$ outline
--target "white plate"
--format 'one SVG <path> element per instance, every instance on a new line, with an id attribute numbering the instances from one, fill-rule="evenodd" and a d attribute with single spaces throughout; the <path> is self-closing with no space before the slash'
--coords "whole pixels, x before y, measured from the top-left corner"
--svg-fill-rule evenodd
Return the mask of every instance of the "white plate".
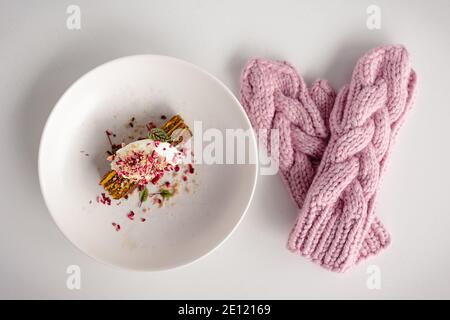
<path id="1" fill-rule="evenodd" d="M 248 207 L 253 194 L 257 175 L 257 164 L 195 164 L 197 185 L 192 192 L 181 193 L 168 202 L 174 202 L 162 208 L 152 208 L 149 213 L 139 213 L 134 221 L 127 219 L 126 214 L 129 210 L 139 212 L 138 201 L 127 200 L 126 204 L 106 206 L 95 201 L 96 197 L 101 191 L 98 181 L 108 168 L 104 153 L 108 148 L 105 130 L 110 129 L 119 136 L 124 133 L 125 123 L 132 117 L 142 122 L 159 118 L 161 114 L 180 114 L 191 127 L 195 121 L 202 121 L 203 129 L 216 128 L 220 130 L 241 128 L 245 130 L 250 129 L 250 124 L 239 102 L 223 84 L 208 73 L 189 63 L 168 57 L 149 55 L 137 55 L 118 59 L 100 66 L 86 74 L 72 85 L 61 98 L 53 110 L 43 131 L 39 154 L 39 175 L 42 192 L 47 205 L 57 225 L 69 240 L 88 255 L 109 264 L 137 270 L 161 270 L 175 267 L 195 261 L 215 248 L 225 240 L 239 223 Z M 252 132 L 247 149 L 248 155 L 256 159 L 256 141 Z M 120 223 L 122 229 L 118 232 L 111 226 L 112 222 Z M 147 218 L 146 222 L 138 221 L 141 216 Z"/>

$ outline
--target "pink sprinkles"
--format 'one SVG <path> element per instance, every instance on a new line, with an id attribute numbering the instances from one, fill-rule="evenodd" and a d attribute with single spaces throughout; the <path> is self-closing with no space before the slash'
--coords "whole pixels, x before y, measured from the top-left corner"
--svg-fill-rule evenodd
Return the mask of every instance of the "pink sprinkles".
<path id="1" fill-rule="evenodd" d="M 151 154 L 147 155 L 142 151 L 135 151 L 123 159 L 117 159 L 116 164 L 118 168 L 117 172 L 119 176 L 130 176 L 137 175 L 141 177 L 150 177 L 153 184 L 156 184 L 159 180 L 164 174 L 164 171 L 169 171 L 173 169 L 171 165 L 167 163 L 165 157 L 160 157 L 154 149 Z M 149 182 L 143 178 L 139 182 L 140 185 L 145 185 Z M 155 141 L 156 146 L 160 141 Z"/>
<path id="2" fill-rule="evenodd" d="M 111 205 L 111 201 L 110 197 L 106 196 L 106 194 L 105 193 L 101 193 L 101 196 L 97 196 L 97 202 L 100 203 L 107 205 Z"/>
<path id="3" fill-rule="evenodd" d="M 127 214 L 127 218 L 131 220 L 134 220 L 135 213 L 132 211 L 131 211 Z"/>

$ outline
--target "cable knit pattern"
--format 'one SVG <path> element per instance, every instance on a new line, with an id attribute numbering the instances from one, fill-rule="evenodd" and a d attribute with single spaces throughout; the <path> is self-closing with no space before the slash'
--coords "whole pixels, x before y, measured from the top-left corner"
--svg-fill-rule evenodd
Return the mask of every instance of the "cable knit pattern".
<path id="1" fill-rule="evenodd" d="M 350 85 L 343 88 L 336 98 L 332 89 L 325 81 L 317 80 L 309 90 L 301 78 L 289 64 L 258 59 L 250 62 L 242 74 L 241 91 L 241 100 L 255 129 L 278 129 L 280 133 L 280 170 L 290 192 L 300 209 L 296 223 L 288 242 L 289 249 L 307 257 L 332 271 L 343 271 L 367 256 L 377 253 L 389 244 L 390 238 L 381 223 L 373 214 L 374 203 L 381 176 L 392 144 L 405 115 L 413 101 L 416 76 L 410 65 L 407 51 L 402 46 L 388 46 L 372 50 L 357 62 Z M 270 139 L 266 142 L 270 153 Z"/>
<path id="2" fill-rule="evenodd" d="M 241 96 L 243 104 L 246 109 L 253 127 L 260 134 L 262 129 L 279 129 L 279 170 L 293 199 L 300 208 L 302 204 L 313 179 L 318 165 L 328 142 L 329 132 L 327 122 L 336 95 L 334 91 L 326 81 L 317 80 L 308 91 L 305 83 L 292 66 L 283 62 L 273 62 L 261 59 L 250 61 L 242 75 Z M 271 155 L 271 147 L 270 134 L 262 142 Z"/>

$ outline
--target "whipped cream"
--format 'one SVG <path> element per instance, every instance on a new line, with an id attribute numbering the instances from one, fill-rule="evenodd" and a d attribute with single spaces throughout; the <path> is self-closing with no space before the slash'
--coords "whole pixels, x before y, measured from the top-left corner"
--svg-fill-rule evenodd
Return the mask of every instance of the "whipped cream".
<path id="1" fill-rule="evenodd" d="M 127 144 L 116 152 L 111 163 L 111 169 L 117 172 L 119 176 L 144 184 L 151 182 L 155 183 L 155 179 L 159 180 L 165 172 L 172 170 L 174 166 L 182 162 L 185 155 L 169 143 L 165 142 L 155 141 L 151 139 L 143 139 Z"/>

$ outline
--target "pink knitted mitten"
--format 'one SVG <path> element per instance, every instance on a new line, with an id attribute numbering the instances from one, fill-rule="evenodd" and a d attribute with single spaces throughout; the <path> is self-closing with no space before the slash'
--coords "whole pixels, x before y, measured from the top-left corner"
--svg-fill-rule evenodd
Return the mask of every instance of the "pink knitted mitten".
<path id="1" fill-rule="evenodd" d="M 279 169 L 291 195 L 298 207 L 302 207 L 304 199 L 314 177 L 318 165 L 328 142 L 329 135 L 328 120 L 336 95 L 334 91 L 326 81 L 318 80 L 308 89 L 305 83 L 292 66 L 287 63 L 257 59 L 249 62 L 242 75 L 241 84 L 241 101 L 257 134 L 263 129 L 279 129 Z M 270 135 L 267 135 L 267 141 L 262 141 L 269 154 L 271 146 Z"/>
<path id="2" fill-rule="evenodd" d="M 410 66 L 407 51 L 401 46 L 388 46 L 372 50 L 359 61 L 354 71 L 351 83 L 340 91 L 336 100 L 334 92 L 327 82 L 319 80 L 308 90 L 304 82 L 291 66 L 286 63 L 252 59 L 243 71 L 241 83 L 241 100 L 256 131 L 260 129 L 278 129 L 280 137 L 280 171 L 294 200 L 300 208 L 296 224 L 291 233 L 288 244 L 289 249 L 304 255 L 323 266 L 334 271 L 343 271 L 363 258 L 378 252 L 389 244 L 390 238 L 378 219 L 373 216 L 374 202 L 381 175 L 392 144 L 401 123 L 413 100 L 416 76 Z M 266 142 L 270 153 L 270 141 Z"/>

